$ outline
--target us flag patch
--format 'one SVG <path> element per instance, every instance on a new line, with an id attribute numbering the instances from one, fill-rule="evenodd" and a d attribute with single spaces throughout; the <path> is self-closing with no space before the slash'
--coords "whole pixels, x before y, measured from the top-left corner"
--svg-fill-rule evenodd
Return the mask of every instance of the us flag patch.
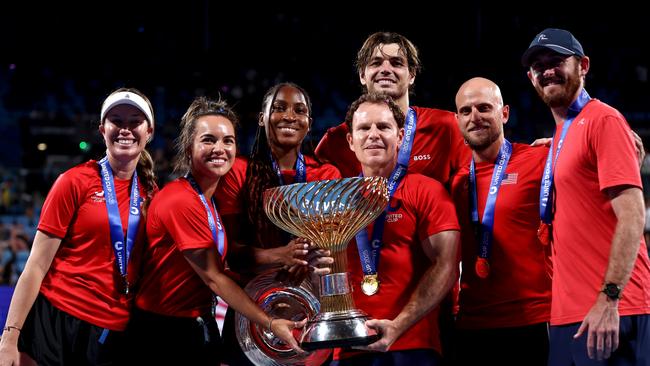
<path id="1" fill-rule="evenodd" d="M 502 180 L 501 184 L 515 184 L 517 183 L 518 173 L 511 173 L 509 174 L 505 174 Z"/>

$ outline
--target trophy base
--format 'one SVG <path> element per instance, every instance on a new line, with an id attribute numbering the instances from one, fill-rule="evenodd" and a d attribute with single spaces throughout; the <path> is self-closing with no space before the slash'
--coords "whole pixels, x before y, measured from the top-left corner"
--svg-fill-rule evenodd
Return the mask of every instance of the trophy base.
<path id="1" fill-rule="evenodd" d="M 370 344 L 381 338 L 375 330 L 365 326 L 365 322 L 368 318 L 367 314 L 357 309 L 342 312 L 330 312 L 320 313 L 312 320 L 307 323 L 306 328 L 301 338 L 301 346 L 304 350 L 309 351 L 320 349 L 341 347 L 362 346 Z"/>

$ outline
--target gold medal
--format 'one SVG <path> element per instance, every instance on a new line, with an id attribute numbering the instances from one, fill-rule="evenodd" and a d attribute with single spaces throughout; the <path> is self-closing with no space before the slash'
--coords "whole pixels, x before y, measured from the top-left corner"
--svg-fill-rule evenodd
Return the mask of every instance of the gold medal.
<path id="1" fill-rule="evenodd" d="M 361 283 L 361 288 L 363 293 L 368 296 L 371 296 L 378 292 L 379 283 L 377 274 L 372 274 L 374 275 L 364 275 L 363 279 Z"/>
<path id="2" fill-rule="evenodd" d="M 490 269 L 489 263 L 487 259 L 479 257 L 476 262 L 475 265 L 475 271 L 478 277 L 484 279 L 488 277 Z"/>

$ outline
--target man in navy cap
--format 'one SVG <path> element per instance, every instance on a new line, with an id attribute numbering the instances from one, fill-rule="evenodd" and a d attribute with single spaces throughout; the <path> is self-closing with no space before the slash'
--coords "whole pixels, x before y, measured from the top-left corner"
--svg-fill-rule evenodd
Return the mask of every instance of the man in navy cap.
<path id="1" fill-rule="evenodd" d="M 543 174 L 540 196 L 540 216 L 549 228 L 548 232 L 553 244 L 553 266 L 549 365 L 590 365 L 594 364 L 621 365 L 650 365 L 650 265 L 646 244 L 643 239 L 644 207 L 641 181 L 635 153 L 633 133 L 625 119 L 616 109 L 589 96 L 583 86 L 591 64 L 580 43 L 570 32 L 560 29 L 546 29 L 536 36 L 522 57 L 522 64 L 528 68 L 528 77 L 541 98 L 550 108 L 556 123 L 556 130 Z"/>

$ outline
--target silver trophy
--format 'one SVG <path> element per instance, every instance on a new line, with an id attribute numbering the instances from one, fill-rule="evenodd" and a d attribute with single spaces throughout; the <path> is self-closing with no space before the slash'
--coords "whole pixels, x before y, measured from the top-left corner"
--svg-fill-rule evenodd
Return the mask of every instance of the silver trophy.
<path id="1" fill-rule="evenodd" d="M 259 275 L 247 284 L 244 290 L 269 316 L 297 321 L 307 318 L 312 318 L 319 312 L 320 304 L 314 293 L 310 279 L 306 279 L 298 284 L 288 281 L 274 268 Z M 327 349 L 319 350 L 305 354 L 298 354 L 267 329 L 249 321 L 246 317 L 237 312 L 235 316 L 236 335 L 241 348 L 252 363 L 258 366 L 298 365 L 317 366 L 322 364 L 328 357 L 332 350 Z M 294 337 L 300 338 L 301 329 L 294 329 Z"/>
<path id="2" fill-rule="evenodd" d="M 373 221 L 386 207 L 389 197 L 385 177 L 358 177 L 287 185 L 269 189 L 264 192 L 264 209 L 271 221 L 282 229 L 299 237 L 304 237 L 312 241 L 317 247 L 331 251 L 334 262 L 331 268 L 331 274 L 320 276 L 320 310 L 314 317 L 307 315 L 309 320 L 301 337 L 301 348 L 309 350 L 366 345 L 371 343 L 379 338 L 377 332 L 365 326 L 365 322 L 368 318 L 367 314 L 355 308 L 352 295 L 352 288 L 347 271 L 347 257 L 346 248 L 354 235 Z"/>

